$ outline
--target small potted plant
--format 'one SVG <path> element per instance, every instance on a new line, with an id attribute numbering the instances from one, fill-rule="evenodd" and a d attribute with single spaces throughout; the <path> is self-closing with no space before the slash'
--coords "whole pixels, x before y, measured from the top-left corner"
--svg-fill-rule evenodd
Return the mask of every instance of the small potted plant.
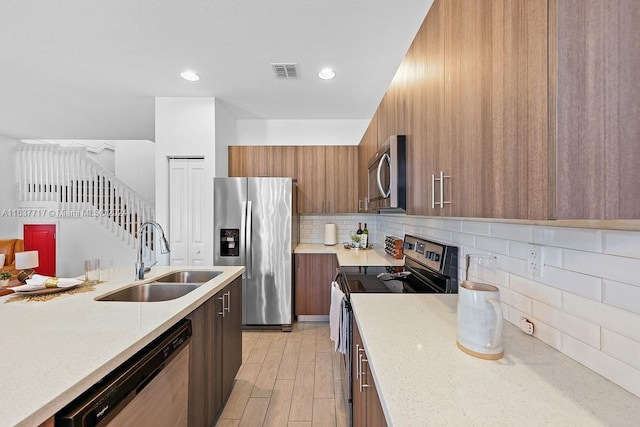
<path id="1" fill-rule="evenodd" d="M 0 272 L 0 287 L 4 287 L 8 286 L 9 282 L 9 280 L 12 276 L 10 272 L 8 271 L 4 271 Z"/>

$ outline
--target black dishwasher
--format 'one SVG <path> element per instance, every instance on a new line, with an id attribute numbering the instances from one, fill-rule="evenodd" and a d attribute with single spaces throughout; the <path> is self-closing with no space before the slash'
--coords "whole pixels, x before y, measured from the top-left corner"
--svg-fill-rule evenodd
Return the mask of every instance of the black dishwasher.
<path id="1" fill-rule="evenodd" d="M 148 345 L 61 410 L 55 416 L 55 426 L 69 427 L 88 426 L 102 426 L 107 424 L 135 398 L 173 359 L 190 340 L 192 333 L 190 320 L 184 319 Z"/>

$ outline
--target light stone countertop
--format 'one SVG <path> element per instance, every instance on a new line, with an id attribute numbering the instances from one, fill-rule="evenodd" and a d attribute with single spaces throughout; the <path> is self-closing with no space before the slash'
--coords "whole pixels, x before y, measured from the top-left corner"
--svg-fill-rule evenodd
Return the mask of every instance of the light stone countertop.
<path id="1" fill-rule="evenodd" d="M 153 281 L 154 277 L 173 271 L 188 270 L 212 270 L 223 271 L 220 275 L 186 295 L 172 301 L 139 303 L 131 302 L 100 302 L 93 299 L 134 282 L 134 269 L 132 265 L 128 267 L 110 269 L 110 281 L 96 285 L 96 290 L 89 292 L 63 295 L 48 301 L 11 301 L 12 295 L 0 298 L 0 324 L 3 330 L 0 342 L 0 359 L 2 366 L 0 373 L 0 426 L 35 426 L 47 419 L 122 363 L 214 295 L 219 290 L 241 275 L 245 267 L 154 267 L 140 283 Z"/>
<path id="2" fill-rule="evenodd" d="M 397 259 L 385 254 L 383 248 L 375 245 L 373 249 L 361 250 L 357 250 L 347 249 L 341 244 L 330 246 L 322 244 L 300 244 L 295 248 L 294 253 L 299 254 L 336 254 L 338 259 L 338 264 L 342 267 L 377 266 L 383 267 L 390 266 L 404 266 L 404 259 Z"/>
<path id="3" fill-rule="evenodd" d="M 536 426 L 637 426 L 640 421 L 640 399 L 537 339 L 526 335 L 509 323 L 505 322 L 504 335 L 505 358 L 497 361 L 482 360 L 466 354 L 456 347 L 456 295 L 352 294 L 351 301 L 387 422 L 391 426 L 469 426 L 473 425 Z"/>

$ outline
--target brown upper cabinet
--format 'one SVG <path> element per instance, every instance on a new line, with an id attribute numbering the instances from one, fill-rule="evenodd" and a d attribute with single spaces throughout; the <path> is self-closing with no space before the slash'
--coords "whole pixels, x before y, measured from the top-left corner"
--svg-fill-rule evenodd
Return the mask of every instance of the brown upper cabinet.
<path id="1" fill-rule="evenodd" d="M 287 176 L 296 178 L 298 182 L 298 212 L 303 213 L 357 213 L 358 193 L 358 146 L 229 146 L 229 177 L 254 176 L 269 176 L 274 177 Z"/>
<path id="2" fill-rule="evenodd" d="M 420 215 L 532 219 L 627 219 L 640 217 L 640 168 L 634 166 L 640 158 L 640 122 L 637 118 L 640 104 L 640 90 L 632 77 L 640 65 L 640 26 L 636 25 L 640 16 L 640 3 L 632 0 L 614 2 L 554 0 L 435 0 L 375 115 L 378 144 L 394 134 L 406 134 L 408 155 L 408 214 Z M 366 186 L 366 174 L 360 174 L 360 194 Z M 361 144 L 370 144 L 366 133 Z"/>
<path id="3" fill-rule="evenodd" d="M 377 113 L 375 114 L 364 134 L 362 139 L 357 149 L 358 165 L 358 212 L 364 212 L 366 207 L 365 205 L 365 201 L 368 197 L 368 161 L 376 153 L 378 145 L 378 130 Z"/>

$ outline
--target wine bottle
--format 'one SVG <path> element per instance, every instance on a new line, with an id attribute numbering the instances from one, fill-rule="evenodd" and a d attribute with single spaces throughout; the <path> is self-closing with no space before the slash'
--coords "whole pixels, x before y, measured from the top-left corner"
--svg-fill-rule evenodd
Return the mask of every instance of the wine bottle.
<path id="1" fill-rule="evenodd" d="M 360 246 L 361 248 L 366 249 L 368 246 L 368 230 L 365 222 L 365 226 L 363 230 L 362 231 Z M 360 227 L 360 222 L 359 225 Z"/>
<path id="2" fill-rule="evenodd" d="M 356 232 L 356 234 L 360 235 L 364 233 L 363 232 L 361 225 L 363 223 L 359 222 L 358 224 L 358 228 Z"/>

